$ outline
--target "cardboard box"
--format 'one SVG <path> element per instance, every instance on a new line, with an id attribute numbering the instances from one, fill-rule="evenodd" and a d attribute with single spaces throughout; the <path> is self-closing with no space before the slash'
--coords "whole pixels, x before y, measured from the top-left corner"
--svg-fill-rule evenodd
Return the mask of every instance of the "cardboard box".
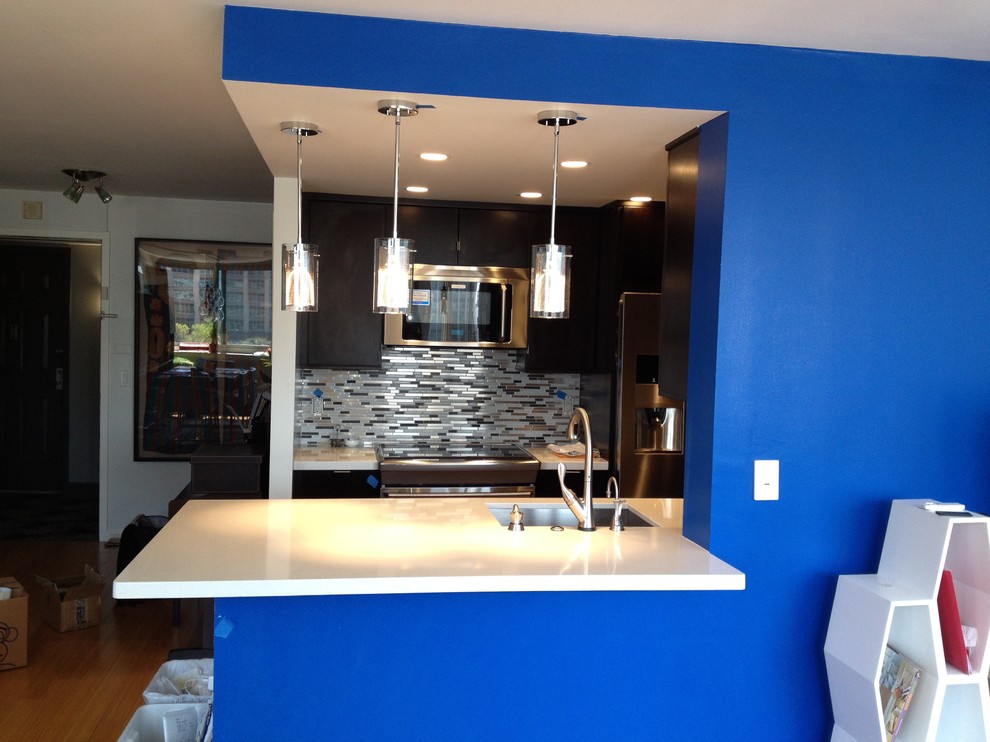
<path id="1" fill-rule="evenodd" d="M 84 575 L 54 579 L 36 576 L 44 591 L 43 619 L 46 623 L 62 632 L 94 626 L 100 624 L 101 600 L 104 584 L 104 578 L 90 566 L 86 565 Z"/>
<path id="2" fill-rule="evenodd" d="M 11 599 L 0 600 L 0 670 L 6 670 L 27 665 L 28 617 L 28 594 L 14 577 L 2 577 L 0 581 L 0 586 L 11 588 Z"/>

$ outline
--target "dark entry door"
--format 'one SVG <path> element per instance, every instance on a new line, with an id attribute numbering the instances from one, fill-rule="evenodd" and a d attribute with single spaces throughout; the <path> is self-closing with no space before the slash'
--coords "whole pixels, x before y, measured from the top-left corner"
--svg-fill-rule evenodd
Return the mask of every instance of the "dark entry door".
<path id="1" fill-rule="evenodd" d="M 22 247 L 11 246 L 0 249 L 0 448 L 4 464 L 0 473 L 0 491 L 61 491 L 65 485 L 67 466 L 68 317 L 70 256 L 69 248 L 30 245 Z"/>

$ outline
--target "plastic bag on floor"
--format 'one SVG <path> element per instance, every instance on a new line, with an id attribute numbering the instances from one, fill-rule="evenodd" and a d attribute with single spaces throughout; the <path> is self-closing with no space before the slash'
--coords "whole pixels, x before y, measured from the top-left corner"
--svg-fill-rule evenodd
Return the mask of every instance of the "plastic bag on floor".
<path id="1" fill-rule="evenodd" d="M 184 660 L 169 660 L 160 667 L 144 692 L 144 700 L 146 704 L 159 703 L 203 703 L 212 701 L 213 658 Z"/>

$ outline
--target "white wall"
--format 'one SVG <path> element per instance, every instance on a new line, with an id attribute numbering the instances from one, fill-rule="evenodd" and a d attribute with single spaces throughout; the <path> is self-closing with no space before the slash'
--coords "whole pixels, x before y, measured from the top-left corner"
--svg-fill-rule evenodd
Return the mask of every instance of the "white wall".
<path id="1" fill-rule="evenodd" d="M 71 253 L 69 373 L 69 436 L 68 481 L 75 483 L 95 483 L 99 481 L 99 447 L 100 395 L 101 277 L 102 245 L 97 243 L 72 246 Z"/>
<path id="2" fill-rule="evenodd" d="M 101 322 L 100 479 L 100 539 L 115 535 L 138 514 L 166 514 L 168 501 L 189 482 L 189 465 L 185 462 L 134 462 L 133 453 L 134 242 L 136 238 L 157 238 L 270 242 L 272 238 L 272 204 L 148 198 L 117 196 L 106 207 L 89 191 L 74 205 L 58 193 L 0 190 L 0 235 L 101 240 L 104 246 L 101 263 L 102 283 L 107 292 L 101 309 L 119 316 Z M 22 219 L 22 203 L 26 200 L 43 202 L 43 220 Z"/>

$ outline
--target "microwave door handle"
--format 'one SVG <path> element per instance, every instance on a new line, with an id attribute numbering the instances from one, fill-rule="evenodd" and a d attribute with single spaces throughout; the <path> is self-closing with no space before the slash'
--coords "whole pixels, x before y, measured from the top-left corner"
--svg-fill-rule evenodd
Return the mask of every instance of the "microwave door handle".
<path id="1" fill-rule="evenodd" d="M 501 301 L 500 324 L 500 341 L 505 343 L 508 339 L 507 328 L 507 315 L 508 311 L 507 292 L 508 290 L 506 284 L 501 284 Z"/>

